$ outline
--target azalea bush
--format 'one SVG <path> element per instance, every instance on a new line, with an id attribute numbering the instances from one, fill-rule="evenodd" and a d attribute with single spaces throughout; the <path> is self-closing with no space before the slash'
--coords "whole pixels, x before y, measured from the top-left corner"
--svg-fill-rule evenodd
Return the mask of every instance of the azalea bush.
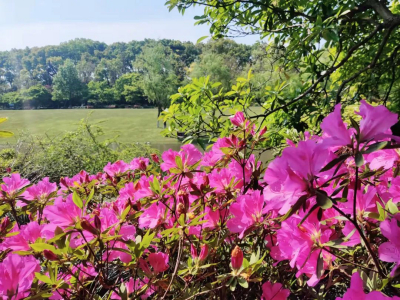
<path id="1" fill-rule="evenodd" d="M 399 299 L 400 249 L 400 215 L 398 207 L 400 200 L 400 171 L 399 138 L 391 134 L 390 128 L 399 118 L 382 106 L 374 107 L 363 101 L 357 114 L 360 121 L 342 122 L 340 103 L 321 123 L 321 136 L 305 134 L 305 138 L 296 144 L 290 141 L 280 156 L 266 166 L 255 158 L 254 150 L 265 138 L 267 130 L 248 120 L 239 112 L 231 117 L 231 135 L 218 139 L 204 154 L 191 145 L 184 145 L 179 152 L 168 150 L 160 157 L 136 158 L 129 163 L 122 161 L 107 164 L 102 173 L 92 174 L 83 171 L 71 178 L 64 177 L 56 184 L 45 178 L 34 185 L 15 172 L 2 179 L 0 205 L 0 299 L 265 299 Z"/>

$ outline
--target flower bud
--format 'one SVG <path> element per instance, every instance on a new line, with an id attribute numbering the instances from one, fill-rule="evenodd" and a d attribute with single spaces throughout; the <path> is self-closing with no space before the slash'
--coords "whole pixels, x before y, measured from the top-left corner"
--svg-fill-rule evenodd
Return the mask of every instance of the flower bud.
<path id="1" fill-rule="evenodd" d="M 85 220 L 82 220 L 80 224 L 82 228 L 83 229 L 95 235 L 96 235 L 98 234 L 98 230 L 95 228 L 93 226 L 88 220 L 84 219 Z"/>
<path id="2" fill-rule="evenodd" d="M 198 254 L 197 256 L 197 251 L 193 244 L 191 244 L 191 253 L 192 259 L 193 259 L 197 258 Z"/>
<path id="3" fill-rule="evenodd" d="M 0 232 L 2 232 L 6 230 L 7 228 L 11 223 L 9 218 L 7 217 L 6 217 L 1 221 L 0 226 Z"/>
<path id="4" fill-rule="evenodd" d="M 199 256 L 199 260 L 202 261 L 203 261 L 207 258 L 209 250 L 209 248 L 207 244 L 205 244 L 201 246 L 201 251 Z"/>
<path id="5" fill-rule="evenodd" d="M 265 125 L 260 131 L 259 133 L 259 137 L 261 137 L 267 132 L 267 128 Z"/>
<path id="6" fill-rule="evenodd" d="M 141 171 L 145 171 L 147 168 L 145 161 L 141 160 L 140 159 L 139 168 Z"/>
<path id="7" fill-rule="evenodd" d="M 45 249 L 43 252 L 45 258 L 51 261 L 53 261 L 58 260 L 58 256 L 56 254 L 49 250 Z"/>
<path id="8" fill-rule="evenodd" d="M 95 215 L 94 218 L 94 220 L 95 228 L 100 231 L 101 229 L 101 221 L 99 217 L 97 216 L 99 215 Z"/>
<path id="9" fill-rule="evenodd" d="M 179 203 L 177 206 L 177 210 L 178 214 L 182 214 L 185 213 L 185 205 L 183 203 Z"/>
<path id="10" fill-rule="evenodd" d="M 11 168 L 9 167 L 7 167 L 6 170 L 7 173 L 11 173 Z"/>
<path id="11" fill-rule="evenodd" d="M 159 162 L 160 164 L 160 162 L 159 158 L 157 154 L 151 154 L 151 158 L 154 162 L 158 164 Z"/>
<path id="12" fill-rule="evenodd" d="M 231 260 L 232 268 L 235 270 L 237 270 L 241 268 L 243 261 L 243 252 L 240 248 L 240 247 L 237 246 L 236 245 L 231 254 Z"/>

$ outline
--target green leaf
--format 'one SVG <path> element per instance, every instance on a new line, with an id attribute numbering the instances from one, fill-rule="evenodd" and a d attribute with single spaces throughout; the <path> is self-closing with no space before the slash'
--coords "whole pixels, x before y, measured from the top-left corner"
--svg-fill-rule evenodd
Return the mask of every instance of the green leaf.
<path id="1" fill-rule="evenodd" d="M 316 274 L 318 279 L 320 279 L 324 273 L 323 265 L 324 263 L 322 249 L 321 250 L 318 257 L 317 264 L 317 270 Z"/>
<path id="2" fill-rule="evenodd" d="M 291 208 L 281 219 L 281 221 L 283 221 L 287 219 L 291 216 L 298 211 L 308 198 L 308 195 L 302 195 Z"/>
<path id="3" fill-rule="evenodd" d="M 242 287 L 247 289 L 249 285 L 248 284 L 248 283 L 245 278 L 241 277 L 238 277 L 238 282 Z"/>
<path id="4" fill-rule="evenodd" d="M 356 130 L 358 137 L 360 133 L 360 129 L 358 124 L 354 119 L 350 117 L 350 119 L 352 126 L 352 127 Z"/>
<path id="5" fill-rule="evenodd" d="M 389 200 L 386 204 L 386 210 L 387 210 L 392 214 L 397 214 L 398 212 L 398 208 L 396 204 L 394 204 L 392 200 Z"/>
<path id="6" fill-rule="evenodd" d="M 360 167 L 364 165 L 364 160 L 363 156 L 361 152 L 357 152 L 355 156 L 355 160 L 357 168 L 358 167 Z"/>
<path id="7" fill-rule="evenodd" d="M 83 202 L 81 198 L 75 190 L 73 193 L 73 195 L 72 199 L 75 205 L 81 209 L 83 209 Z"/>
<path id="8" fill-rule="evenodd" d="M 183 170 L 183 163 L 181 158 L 178 154 L 175 158 L 175 162 L 178 168 L 178 169 Z"/>
<path id="9" fill-rule="evenodd" d="M 316 193 L 317 197 L 316 199 L 317 203 L 320 207 L 324 209 L 328 209 L 332 207 L 333 203 L 331 199 L 327 196 L 326 192 L 322 191 L 317 191 Z"/>
<path id="10" fill-rule="evenodd" d="M 0 137 L 10 137 L 14 136 L 14 133 L 13 133 L 9 131 L 0 131 Z"/>
<path id="11" fill-rule="evenodd" d="M 388 145 L 390 144 L 390 143 L 386 141 L 387 142 L 379 142 L 372 145 L 368 147 L 368 149 L 363 153 L 367 153 L 367 154 L 380 150 L 384 148 Z"/>
<path id="12" fill-rule="evenodd" d="M 201 42 L 210 36 L 202 36 L 204 37 L 200 37 L 197 41 L 196 43 L 200 43 Z"/>
<path id="13" fill-rule="evenodd" d="M 54 246 L 44 243 L 33 243 L 35 244 L 30 244 L 30 247 L 36 252 L 43 252 L 45 250 L 50 250 L 56 254 L 60 252 L 60 251 L 55 248 Z"/>
<path id="14" fill-rule="evenodd" d="M 336 158 L 330 162 L 324 167 L 319 171 L 321 172 L 327 171 L 329 170 L 335 166 L 339 163 L 343 161 L 349 157 L 351 156 L 347 154 L 345 155 L 343 155 L 337 158 Z"/>

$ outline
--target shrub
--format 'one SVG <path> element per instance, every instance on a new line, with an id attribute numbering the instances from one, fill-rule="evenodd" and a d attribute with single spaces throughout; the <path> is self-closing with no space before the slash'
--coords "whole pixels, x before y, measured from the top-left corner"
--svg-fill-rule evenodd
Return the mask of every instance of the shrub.
<path id="1" fill-rule="evenodd" d="M 8 168 L 18 172 L 24 177 L 36 183 L 40 178 L 48 177 L 53 181 L 57 181 L 62 177 L 67 176 L 71 177 L 83 170 L 94 174 L 101 171 L 107 162 L 122 159 L 129 160 L 135 157 L 144 156 L 150 157 L 150 153 L 158 153 L 156 150 L 145 144 L 127 144 L 119 143 L 116 139 L 103 141 L 100 140 L 103 134 L 102 127 L 91 124 L 86 120 L 82 120 L 77 129 L 54 138 L 33 136 L 27 133 L 22 134 L 18 141 L 16 146 L 2 150 L 0 153 L 0 165 L 3 172 Z"/>
<path id="2" fill-rule="evenodd" d="M 321 123 L 322 136 L 307 135 L 296 145 L 288 140 L 289 146 L 266 169 L 254 154 L 255 145 L 263 140 L 266 128 L 259 130 L 239 112 L 231 118 L 231 135 L 220 139 L 204 155 L 191 145 L 184 145 L 179 152 L 168 150 L 159 158 L 137 158 L 128 163 L 121 161 L 106 164 L 102 173 L 91 175 L 83 171 L 71 178 L 61 178 L 59 186 L 45 178 L 33 186 L 17 172 L 3 179 L 0 209 L 3 213 L 0 229 L 0 257 L 0 296 L 6 299 L 43 299 L 135 299 L 139 298 L 170 299 L 366 299 L 398 299 L 400 251 L 400 235 L 398 203 L 400 199 L 398 137 L 391 135 L 390 128 L 398 118 L 383 106 L 373 107 L 362 101 L 359 114 L 362 118 L 359 124 L 351 118 L 351 129 L 341 119 L 340 105 Z"/>

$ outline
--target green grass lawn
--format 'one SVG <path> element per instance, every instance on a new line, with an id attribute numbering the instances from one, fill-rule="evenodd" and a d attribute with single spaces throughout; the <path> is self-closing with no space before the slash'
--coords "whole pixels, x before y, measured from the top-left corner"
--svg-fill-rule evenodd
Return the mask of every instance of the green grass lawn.
<path id="1" fill-rule="evenodd" d="M 81 109 L 60 109 L 58 110 L 4 110 L 0 111 L 0 117 L 9 117 L 8 121 L 0 125 L 0 130 L 9 130 L 15 132 L 15 137 L 0 139 L 0 145 L 11 143 L 15 143 L 20 131 L 27 131 L 35 135 L 42 135 L 46 134 L 51 137 L 61 134 L 64 132 L 74 130 L 81 119 L 86 118 L 90 112 L 92 112 L 89 118 L 90 123 L 94 124 L 99 122 L 105 133 L 104 138 L 111 138 L 119 135 L 118 141 L 127 143 L 140 142 L 150 142 L 153 146 L 162 150 L 170 148 L 176 148 L 179 143 L 176 139 L 165 138 L 161 134 L 162 129 L 157 127 L 157 109 L 99 109 L 95 110 Z"/>

